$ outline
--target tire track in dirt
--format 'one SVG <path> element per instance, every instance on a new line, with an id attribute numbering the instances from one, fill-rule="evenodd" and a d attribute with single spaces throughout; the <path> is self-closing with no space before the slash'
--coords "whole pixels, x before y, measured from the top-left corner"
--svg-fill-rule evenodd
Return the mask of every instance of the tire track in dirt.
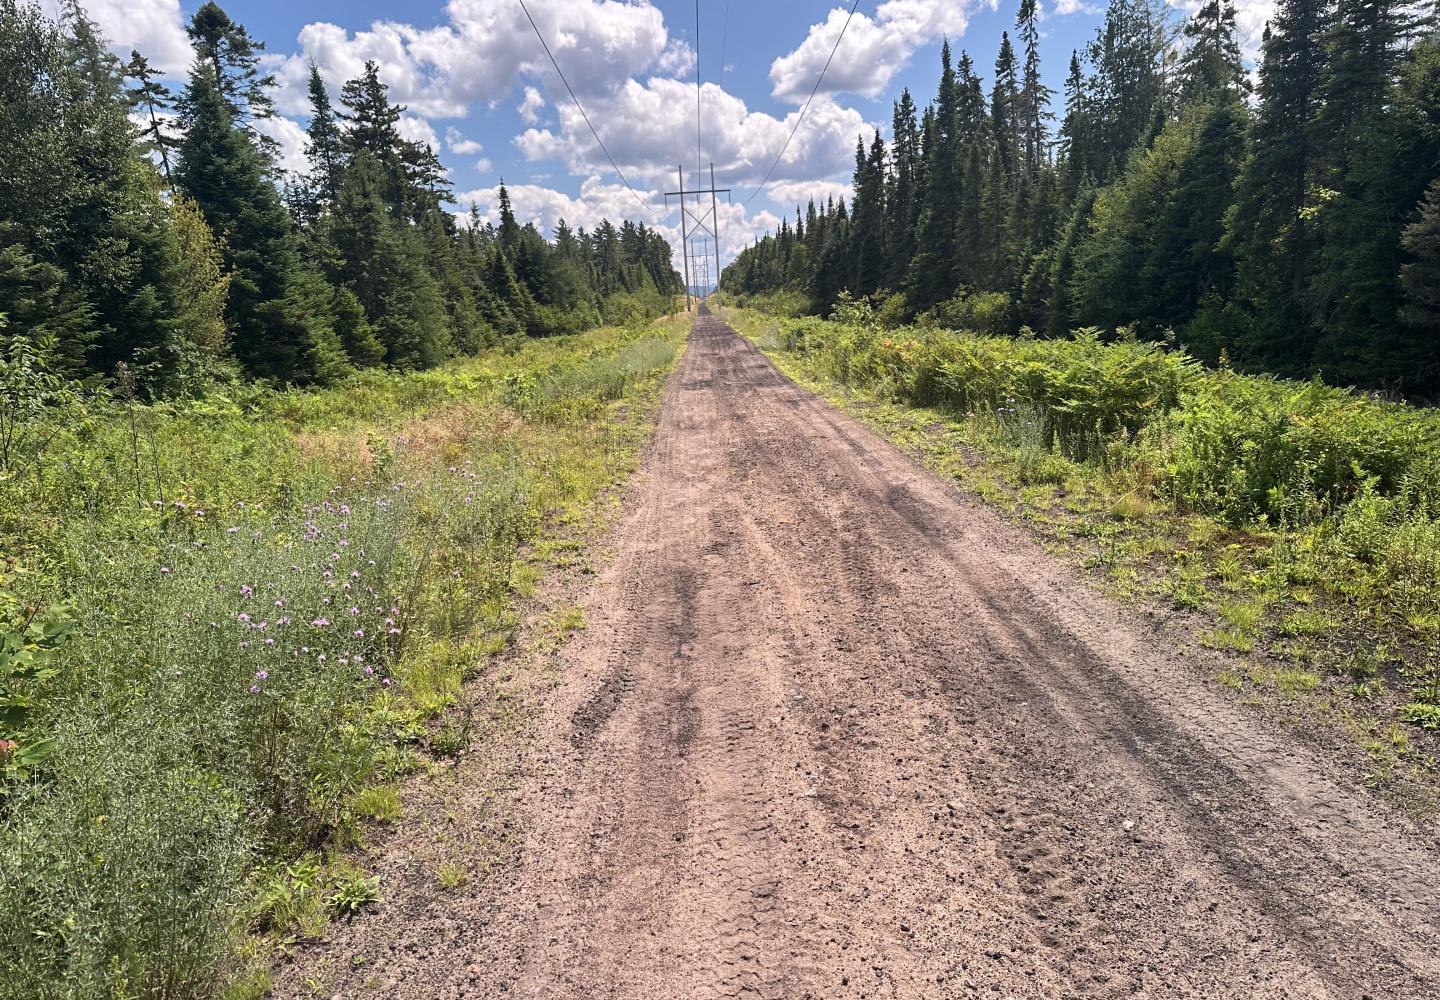
<path id="1" fill-rule="evenodd" d="M 1207 680 L 1219 662 L 1155 623 L 1114 607 L 992 512 L 967 501 L 874 435 L 792 384 L 719 320 L 702 316 L 669 390 L 637 500 L 617 535 L 618 554 L 585 600 L 590 627 L 567 653 L 568 673 L 542 713 L 520 795 L 524 847 L 513 873 L 469 888 L 470 935 L 417 959 L 407 950 L 405 922 L 380 910 L 350 930 L 376 964 L 339 984 L 338 996 L 691 998 L 696 997 L 1440 997 L 1440 897 L 1437 841 L 1353 785 L 1341 769 Z"/>

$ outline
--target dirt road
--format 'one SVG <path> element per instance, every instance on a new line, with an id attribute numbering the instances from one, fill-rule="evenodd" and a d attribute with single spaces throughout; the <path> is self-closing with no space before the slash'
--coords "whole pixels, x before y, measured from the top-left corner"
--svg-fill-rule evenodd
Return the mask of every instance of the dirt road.
<path id="1" fill-rule="evenodd" d="M 670 388 L 636 502 L 621 526 L 616 557 L 585 599 L 591 627 L 568 649 L 565 680 L 548 700 L 520 779 L 518 863 L 424 907 L 383 909 L 352 929 L 371 971 L 342 977 L 330 992 L 343 996 L 584 998 L 818 997 L 1440 997 L 1440 849 L 1214 680 L 1215 665 L 1151 621 L 1116 608 L 995 515 L 966 500 L 871 433 L 791 384 L 717 318 L 702 318 Z"/>

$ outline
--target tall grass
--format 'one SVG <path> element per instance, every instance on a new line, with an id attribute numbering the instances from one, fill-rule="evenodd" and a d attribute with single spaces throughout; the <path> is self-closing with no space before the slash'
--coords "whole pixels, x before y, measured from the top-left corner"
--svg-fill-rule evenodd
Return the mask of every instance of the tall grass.
<path id="1" fill-rule="evenodd" d="M 41 750 L 32 766 L 9 766 L 0 801 L 0 997 L 189 997 L 216 994 L 232 978 L 248 932 L 313 916 L 297 895 L 340 910 L 360 905 L 374 892 L 363 874 L 323 862 L 325 852 L 351 843 L 377 789 L 411 767 L 429 719 L 453 701 L 462 679 L 507 632 L 513 561 L 549 509 L 590 497 L 625 466 L 639 439 L 610 416 L 612 406 L 647 399 L 676 352 L 676 332 L 631 330 L 553 340 L 420 376 L 365 375 L 345 387 L 312 394 L 253 391 L 155 407 L 90 398 L 65 415 L 46 451 L 0 477 L 0 549 L 8 553 L 0 633 L 18 637 L 37 615 L 64 616 L 72 636 L 54 652 L 43 681 L 0 672 L 0 698 L 27 703 L 26 738 Z M 515 386 L 534 386 L 533 400 L 516 400 Z"/>

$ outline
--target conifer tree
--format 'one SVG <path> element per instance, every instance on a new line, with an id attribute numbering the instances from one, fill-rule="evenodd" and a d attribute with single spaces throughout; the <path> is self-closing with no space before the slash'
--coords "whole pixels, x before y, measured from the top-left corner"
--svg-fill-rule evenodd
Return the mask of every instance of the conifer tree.
<path id="1" fill-rule="evenodd" d="M 1024 51 L 1023 76 L 1019 98 L 1018 115 L 1024 151 L 1024 167 L 1026 174 L 1032 178 L 1036 177 L 1046 157 L 1048 142 L 1048 122 L 1054 118 L 1048 107 L 1054 91 L 1043 83 L 1040 72 L 1038 13 L 1037 0 L 1021 0 L 1017 20 L 1020 41 Z"/>
<path id="2" fill-rule="evenodd" d="M 116 65 L 81 9 L 71 6 L 60 24 L 46 18 L 35 7 L 5 0 L 0 3 L 0 176 L 0 249 L 5 251 L 7 276 L 0 284 L 0 313 L 10 314 L 8 330 L 45 329 L 59 337 L 53 353 L 66 374 L 111 373 L 121 360 L 141 370 L 149 389 L 161 388 L 175 366 L 177 249 L 153 170 L 138 149 Z"/>
<path id="3" fill-rule="evenodd" d="M 311 109 L 305 152 L 310 164 L 308 182 L 314 198 L 316 212 L 332 209 L 338 200 L 343 168 L 346 161 L 346 142 L 338 124 L 327 90 L 316 65 L 311 62 L 308 89 Z"/>
<path id="4" fill-rule="evenodd" d="M 1250 88 L 1249 79 L 1244 69 L 1236 35 L 1236 12 L 1231 0 L 1207 0 L 1186 22 L 1183 33 L 1186 43 L 1179 69 L 1182 103 L 1211 99 L 1221 91 L 1232 90 L 1248 95 Z"/>
<path id="5" fill-rule="evenodd" d="M 892 289 L 899 288 L 916 249 L 915 241 L 921 206 L 920 191 L 922 165 L 919 127 L 916 118 L 916 108 L 907 88 L 894 106 L 892 122 L 891 175 L 887 204 L 889 241 L 889 262 L 885 282 Z M 806 229 L 808 233 L 813 230 L 815 207 L 812 200 L 809 205 Z"/>
<path id="6" fill-rule="evenodd" d="M 1432 385 L 1440 376 L 1440 295 L 1440 178 L 1431 184 L 1414 220 L 1403 231 L 1403 246 L 1411 259 L 1402 267 L 1401 279 L 1404 301 L 1401 315 L 1402 321 L 1431 345 L 1430 357 L 1418 373 Z"/>
<path id="7" fill-rule="evenodd" d="M 908 296 L 913 308 L 920 309 L 942 300 L 950 291 L 950 273 L 953 268 L 957 209 L 954 180 L 956 173 L 960 120 L 959 91 L 947 41 L 942 47 L 942 71 L 929 138 L 925 168 L 925 205 L 919 220 L 916 255 L 912 261 L 906 279 Z"/>
<path id="8" fill-rule="evenodd" d="M 1318 170 L 1315 120 L 1325 68 L 1324 38 L 1329 23 L 1325 0 L 1280 0 L 1265 36 L 1258 92 L 1258 111 L 1253 133 L 1253 153 L 1238 185 L 1237 204 L 1230 221 L 1228 237 L 1237 265 L 1237 300 L 1253 317 L 1252 328 L 1236 352 L 1237 361 L 1248 357 L 1286 373 L 1308 372 L 1315 336 L 1304 305 L 1316 251 L 1306 209 Z"/>
<path id="9" fill-rule="evenodd" d="M 857 140 L 855 181 L 850 246 L 853 262 L 849 287 L 858 295 L 867 295 L 879 289 L 885 277 L 885 247 L 884 230 L 885 206 L 885 156 L 884 145 L 877 130 L 868 153 L 863 141 Z"/>
<path id="10" fill-rule="evenodd" d="M 199 60 L 207 63 L 232 122 L 246 131 L 268 161 L 278 153 L 278 141 L 256 129 L 256 121 L 274 117 L 276 113 L 269 91 L 276 86 L 274 75 L 260 73 L 260 54 L 264 49 L 264 43 L 252 39 L 244 26 L 234 21 L 214 0 L 208 0 L 196 10 L 186 28 Z"/>
<path id="11" fill-rule="evenodd" d="M 160 117 L 170 110 L 173 100 L 170 90 L 159 80 L 156 72 L 139 52 L 132 50 L 130 61 L 124 66 L 124 76 L 136 82 L 128 91 L 131 108 L 144 115 L 148 123 L 140 132 L 140 139 L 146 152 L 159 156 L 167 186 L 173 186 L 170 161 L 171 153 L 178 145 L 178 140 L 169 134 Z"/>
<path id="12" fill-rule="evenodd" d="M 231 278 L 227 315 L 235 356 L 250 374 L 283 382 L 329 381 L 343 372 L 344 360 L 329 309 L 331 293 L 317 275 L 304 269 L 289 216 L 267 174 L 265 159 L 248 134 L 234 123 L 228 105 L 215 82 L 211 61 L 201 58 L 192 72 L 185 97 L 189 118 L 175 177 L 178 188 L 198 204 L 209 226 L 221 240 Z"/>

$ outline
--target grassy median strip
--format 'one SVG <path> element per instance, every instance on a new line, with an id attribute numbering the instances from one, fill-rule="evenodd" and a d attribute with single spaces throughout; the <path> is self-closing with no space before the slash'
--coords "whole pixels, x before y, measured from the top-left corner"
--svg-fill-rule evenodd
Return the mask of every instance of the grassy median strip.
<path id="1" fill-rule="evenodd" d="M 651 431 L 664 375 L 673 367 L 689 324 L 672 321 L 519 344 L 423 374 L 366 374 L 340 387 L 314 392 L 278 392 L 242 386 L 198 401 L 146 405 L 120 397 L 54 397 L 0 470 L 0 707 L 17 738 L 0 749 L 0 996 L 182 997 L 260 991 L 241 958 L 253 933 L 302 934 L 379 899 L 385 888 L 343 857 L 368 822 L 394 819 L 400 806 L 396 782 L 464 741 L 462 729 L 443 720 L 465 681 L 506 645 L 516 624 L 511 599 L 534 583 L 521 548 L 541 539 L 555 512 L 580 510 L 631 472 Z"/>

